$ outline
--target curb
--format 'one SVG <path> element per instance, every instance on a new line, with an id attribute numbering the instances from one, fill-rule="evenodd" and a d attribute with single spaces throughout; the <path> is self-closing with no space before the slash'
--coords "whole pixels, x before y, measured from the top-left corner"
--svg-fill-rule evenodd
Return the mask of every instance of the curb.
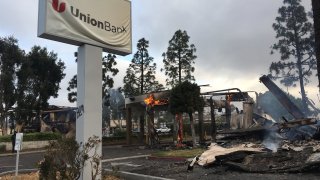
<path id="1" fill-rule="evenodd" d="M 117 172 L 120 176 L 121 177 L 126 179 L 127 180 L 174 180 L 172 179 L 166 178 L 153 176 L 140 174 L 134 173 L 123 171 L 117 171 L 116 174 Z M 111 173 L 116 173 L 113 170 L 109 169 L 104 169 L 106 172 Z"/>

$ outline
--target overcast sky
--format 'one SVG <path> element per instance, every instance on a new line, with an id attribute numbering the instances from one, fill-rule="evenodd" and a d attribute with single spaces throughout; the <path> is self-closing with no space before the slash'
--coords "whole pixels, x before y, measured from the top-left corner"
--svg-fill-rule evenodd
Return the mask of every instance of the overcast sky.
<path id="1" fill-rule="evenodd" d="M 186 30 L 190 37 L 190 41 L 197 47 L 197 56 L 194 75 L 198 84 L 210 84 L 212 87 L 206 87 L 201 90 L 206 91 L 237 87 L 244 91 L 252 90 L 262 92 L 267 90 L 259 81 L 260 76 L 268 73 L 268 68 L 271 62 L 279 60 L 277 55 L 270 55 L 270 47 L 275 41 L 275 33 L 271 27 L 277 14 L 278 9 L 282 4 L 282 0 L 160 0 L 132 0 L 132 8 L 133 54 L 136 50 L 136 42 L 143 37 L 150 41 L 149 53 L 158 65 L 158 69 L 163 67 L 161 54 L 165 52 L 169 41 L 177 29 Z M 68 82 L 76 72 L 76 64 L 73 56 L 78 47 L 53 41 L 37 38 L 38 0 L 0 0 L 0 37 L 12 35 L 19 40 L 20 47 L 28 52 L 33 45 L 40 45 L 56 52 L 66 65 L 66 78 L 62 81 L 58 99 L 50 99 L 51 104 L 76 106 L 76 104 L 70 104 L 67 99 L 67 90 Z M 118 67 L 120 71 L 115 80 L 115 87 L 122 86 L 123 77 L 132 55 L 126 57 L 118 56 Z M 306 87 L 307 95 L 317 102 L 317 83 L 315 79 Z M 310 10 L 311 0 L 302 0 L 307 9 Z M 289 89 L 289 93 L 299 96 L 299 89 Z M 164 83 L 165 76 L 159 70 L 157 77 Z"/>

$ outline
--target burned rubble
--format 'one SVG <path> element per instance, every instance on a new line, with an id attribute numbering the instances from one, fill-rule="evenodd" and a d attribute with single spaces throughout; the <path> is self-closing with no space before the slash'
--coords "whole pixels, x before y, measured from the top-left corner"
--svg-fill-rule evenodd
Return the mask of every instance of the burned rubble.
<path id="1" fill-rule="evenodd" d="M 265 148 L 263 144 L 250 144 L 250 147 L 244 144 L 233 147 L 227 148 L 220 147 L 217 145 L 210 147 L 208 151 L 205 152 L 200 156 L 198 164 L 205 167 L 222 166 L 226 166 L 231 169 L 235 170 L 239 170 L 247 172 L 257 173 L 292 172 L 309 172 L 319 170 L 320 166 L 320 142 L 315 140 L 307 140 L 309 141 L 289 142 L 285 141 L 281 143 L 279 148 L 275 151 Z"/>
<path id="2" fill-rule="evenodd" d="M 282 90 L 278 87 L 266 76 L 262 76 L 260 80 L 292 116 L 292 118 L 284 118 L 275 120 L 260 108 L 259 109 L 258 93 L 252 92 L 256 94 L 256 103 L 249 95 L 250 91 L 244 92 L 237 88 L 226 89 L 202 93 L 206 100 L 206 106 L 210 108 L 211 130 L 210 134 L 212 143 L 206 144 L 209 142 L 202 143 L 208 145 L 208 150 L 202 154 L 190 159 L 187 169 L 188 172 L 193 172 L 193 166 L 198 165 L 205 168 L 242 171 L 252 173 L 273 173 L 310 172 L 320 169 L 320 135 L 319 130 L 320 124 L 316 116 L 306 116 L 287 96 Z M 133 98 L 126 99 L 126 107 L 134 108 L 142 103 L 146 106 L 148 129 L 147 134 L 149 145 L 156 145 L 160 143 L 154 128 L 154 111 L 161 108 L 167 108 L 169 102 L 167 101 L 169 92 L 165 91 L 146 95 L 137 96 Z M 217 127 L 217 123 L 215 118 L 215 109 L 224 117 L 225 121 L 222 127 Z M 231 104 L 231 102 L 242 103 L 243 110 L 239 111 L 239 109 Z M 186 143 L 183 147 L 188 148 L 193 146 Z M 127 129 L 127 133 L 130 133 L 130 129 Z M 156 105 L 158 101 L 160 105 Z M 199 141 L 201 142 L 201 134 Z M 177 146 L 176 148 L 182 148 Z"/>
<path id="3" fill-rule="evenodd" d="M 288 111 L 293 117 L 292 121 L 283 118 L 281 122 L 270 119 L 256 111 L 252 113 L 252 123 L 247 124 L 244 128 L 234 127 L 239 118 L 235 120 L 236 117 L 231 117 L 230 122 L 230 128 L 217 133 L 220 137 L 213 143 L 209 147 L 199 158 L 198 165 L 208 168 L 223 166 L 229 169 L 253 173 L 285 173 L 308 172 L 320 171 L 320 143 L 319 139 L 320 135 L 319 129 L 320 125 L 319 120 L 313 117 L 309 118 L 293 103 L 290 100 L 282 90 L 278 87 L 266 76 L 262 76 L 260 80 L 275 96 L 278 100 Z"/>
<path id="4" fill-rule="evenodd" d="M 231 145 L 231 147 L 225 148 L 213 143 L 206 152 L 204 152 L 199 158 L 198 164 L 203 167 L 226 166 L 232 169 L 255 173 L 288 172 L 307 172 L 319 170 L 320 166 L 320 141 L 314 140 L 300 140 L 291 142 L 287 141 L 282 141 L 276 150 L 267 148 L 261 143 L 255 143 L 257 144 L 250 143 L 238 145 Z"/>
<path id="5" fill-rule="evenodd" d="M 233 170 L 255 173 L 278 173 L 312 172 L 320 170 L 320 141 L 312 139 L 304 140 L 295 140 L 293 141 L 278 139 L 276 143 L 269 141 L 267 144 L 264 140 L 260 141 L 256 139 L 254 143 L 248 142 L 242 142 L 239 140 L 234 143 L 225 143 L 220 146 L 216 143 L 212 143 L 208 148 L 199 158 L 198 164 L 206 168 L 223 166 Z"/>

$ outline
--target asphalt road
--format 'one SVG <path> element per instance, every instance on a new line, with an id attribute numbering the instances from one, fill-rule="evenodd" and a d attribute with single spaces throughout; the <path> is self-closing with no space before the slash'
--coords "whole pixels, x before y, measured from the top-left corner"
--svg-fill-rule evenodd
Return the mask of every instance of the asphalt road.
<path id="1" fill-rule="evenodd" d="M 103 158 L 102 158 L 105 162 L 103 163 L 103 167 L 111 161 L 115 158 L 117 159 L 122 158 L 126 159 L 131 157 L 147 155 L 153 152 L 154 151 L 150 149 L 146 149 L 142 146 L 130 146 L 132 147 L 124 146 L 104 146 L 103 149 Z M 35 169 L 37 168 L 37 164 L 43 157 L 44 151 L 40 151 L 36 152 L 23 152 L 20 154 L 19 161 L 19 169 Z M 16 154 L 12 154 L 10 153 L 8 154 L 0 154 L 0 173 L 15 170 L 16 158 Z"/>
<path id="2" fill-rule="evenodd" d="M 19 159 L 19 169 L 33 169 L 37 167 L 37 162 L 42 159 L 43 155 L 43 153 L 41 152 L 37 152 L 35 153 L 31 153 L 23 154 L 25 153 L 20 154 Z M 16 154 L 9 154 L 5 156 L 0 155 L 0 173 L 4 172 L 9 171 L 15 170 L 16 164 Z"/>
<path id="3" fill-rule="evenodd" d="M 113 167 L 118 167 L 122 171 L 160 177 L 181 180 L 196 179 L 200 179 L 235 180 L 243 179 L 248 180 L 272 180 L 276 179 L 285 180 L 302 180 L 300 179 L 316 180 L 320 180 L 320 173 L 315 173 L 279 174 L 275 173 L 269 174 L 247 173 L 228 170 L 228 168 L 223 166 L 216 166 L 209 168 L 204 168 L 199 166 L 195 166 L 193 172 L 187 172 L 187 165 L 184 161 L 172 159 L 154 159 L 154 157 L 145 158 L 138 158 L 130 159 L 133 157 L 141 157 L 150 154 L 154 151 L 135 146 L 130 147 L 122 146 L 112 146 L 108 147 L 103 147 L 103 169 L 110 169 Z M 37 153 L 21 154 L 19 169 L 35 169 L 38 161 L 42 159 L 43 152 L 35 152 Z M 0 155 L 0 172 L 12 171 L 15 170 L 15 155 L 10 154 L 6 155 Z"/>

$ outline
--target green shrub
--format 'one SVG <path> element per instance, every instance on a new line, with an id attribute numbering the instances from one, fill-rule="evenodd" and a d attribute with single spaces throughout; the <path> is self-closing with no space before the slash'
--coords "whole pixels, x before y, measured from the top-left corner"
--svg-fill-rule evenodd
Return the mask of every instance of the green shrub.
<path id="1" fill-rule="evenodd" d="M 3 135 L 5 136 L 0 136 L 0 142 L 11 142 L 11 135 Z"/>
<path id="2" fill-rule="evenodd" d="M 116 129 L 113 135 L 115 137 L 126 137 L 126 130 L 124 130 Z"/>
<path id="3" fill-rule="evenodd" d="M 67 138 L 63 138 L 59 141 L 51 141 L 49 146 L 48 146 L 44 155 L 44 159 L 39 162 L 38 166 L 40 177 L 40 179 L 57 179 L 72 180 L 79 179 L 80 176 L 85 163 L 88 163 L 91 167 L 92 171 L 91 172 L 92 179 L 96 179 L 96 176 L 102 172 L 100 166 L 101 156 L 98 155 L 96 147 L 102 141 L 96 136 L 94 136 L 89 138 L 87 142 L 83 144 L 81 142 L 80 144 L 74 139 Z M 91 155 L 87 154 L 91 151 Z"/>
<path id="4" fill-rule="evenodd" d="M 62 135 L 58 133 L 46 132 L 38 132 L 34 133 L 24 133 L 23 136 L 23 141 L 34 141 L 51 140 L 56 140 L 61 138 L 62 136 Z M 11 142 L 11 136 L 13 135 L 7 135 L 3 136 L 0 136 L 0 142 Z"/>
<path id="5" fill-rule="evenodd" d="M 42 133 L 44 132 L 38 132 L 34 133 L 30 133 L 24 134 L 23 139 L 23 141 L 35 141 L 50 140 L 54 140 L 61 139 L 62 135 L 58 133 L 46 132 Z"/>

